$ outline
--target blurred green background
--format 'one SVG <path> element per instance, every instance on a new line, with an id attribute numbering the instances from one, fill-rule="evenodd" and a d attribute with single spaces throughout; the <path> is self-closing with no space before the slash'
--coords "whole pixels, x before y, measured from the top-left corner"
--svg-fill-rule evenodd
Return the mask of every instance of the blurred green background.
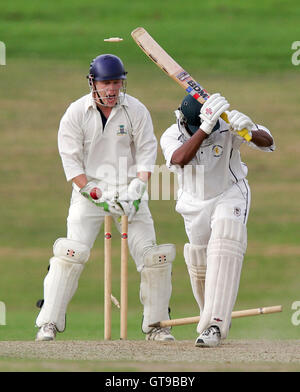
<path id="1" fill-rule="evenodd" d="M 296 0 L 282 1 L 177 1 L 100 1 L 88 3 L 81 0 L 39 1 L 17 1 L 1 3 L 0 22 L 0 40 L 6 44 L 6 66 L 0 66 L 0 122 L 1 138 L 0 169 L 1 173 L 0 278 L 0 300 L 6 304 L 6 326 L 0 326 L 0 340 L 31 340 L 35 338 L 36 300 L 42 297 L 43 283 L 54 241 L 65 234 L 71 186 L 66 182 L 57 149 L 57 132 L 59 121 L 69 103 L 88 92 L 86 77 L 91 60 L 99 54 L 112 53 L 122 58 L 128 72 L 128 93 L 140 99 L 151 111 L 157 139 L 174 120 L 174 112 L 185 92 L 152 63 L 130 38 L 130 31 L 139 26 L 144 26 L 162 46 L 210 92 L 221 92 L 231 102 L 231 107 L 246 113 L 255 121 L 268 127 L 275 138 L 277 149 L 272 155 L 242 147 L 242 157 L 249 167 L 249 180 L 252 191 L 252 206 L 248 223 L 249 240 L 235 310 L 283 304 L 284 312 L 277 314 L 233 320 L 229 338 L 299 339 L 299 327 L 292 324 L 292 302 L 300 300 L 299 283 L 299 264 L 300 252 L 299 237 L 300 217 L 299 194 L 299 95 L 300 67 L 292 64 L 292 42 L 299 40 L 299 4 Z M 103 236 L 101 232 L 80 280 L 78 290 L 68 309 L 67 328 L 57 339 L 103 339 Z M 172 318 L 197 315 L 197 307 L 193 298 L 182 252 L 187 241 L 181 217 L 174 211 L 174 196 L 171 201 L 150 201 L 159 244 L 173 242 L 178 248 L 173 270 Z M 131 259 L 129 269 L 129 339 L 145 339 L 140 329 L 142 309 L 139 299 L 139 276 Z M 115 241 L 113 256 L 113 293 L 119 299 L 119 240 Z M 195 324 L 172 329 L 176 339 L 196 339 Z M 119 310 L 113 309 L 113 339 L 119 339 Z M 106 43 L 102 39 L 117 35 L 125 40 L 120 43 Z M 165 162 L 159 148 L 157 165 Z"/>

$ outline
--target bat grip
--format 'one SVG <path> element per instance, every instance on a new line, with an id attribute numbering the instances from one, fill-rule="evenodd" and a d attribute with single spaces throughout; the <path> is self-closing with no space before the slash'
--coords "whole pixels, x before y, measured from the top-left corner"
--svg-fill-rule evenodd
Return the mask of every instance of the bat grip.
<path id="1" fill-rule="evenodd" d="M 246 139 L 246 141 L 250 142 L 252 137 L 250 136 L 249 131 L 245 128 L 238 132 L 241 133 L 242 133 L 244 138 Z M 227 123 L 229 123 L 228 117 L 226 113 L 224 113 L 226 112 L 222 113 L 220 117 Z"/>

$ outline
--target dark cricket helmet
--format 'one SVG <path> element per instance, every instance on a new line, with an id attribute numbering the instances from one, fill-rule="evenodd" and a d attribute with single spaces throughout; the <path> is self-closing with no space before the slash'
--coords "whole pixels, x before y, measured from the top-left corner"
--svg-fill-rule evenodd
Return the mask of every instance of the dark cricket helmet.
<path id="1" fill-rule="evenodd" d="M 200 127 L 202 121 L 201 120 L 199 116 L 201 108 L 203 105 L 189 94 L 189 95 L 185 96 L 183 100 L 179 109 L 182 113 L 184 117 L 183 120 L 185 127 L 188 133 L 192 136 Z M 218 120 L 212 131 L 212 132 L 216 131 L 219 127 L 220 125 Z"/>
<path id="2" fill-rule="evenodd" d="M 120 58 L 114 55 L 110 54 L 104 54 L 96 57 L 91 63 L 88 77 L 90 81 L 94 81 L 117 80 L 125 80 L 127 73 L 124 68 L 124 66 Z"/>

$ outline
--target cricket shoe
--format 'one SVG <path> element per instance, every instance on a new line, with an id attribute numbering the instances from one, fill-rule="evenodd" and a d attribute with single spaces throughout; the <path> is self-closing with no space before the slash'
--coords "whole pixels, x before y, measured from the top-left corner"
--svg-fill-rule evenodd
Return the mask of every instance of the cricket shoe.
<path id="1" fill-rule="evenodd" d="M 156 327 L 157 328 L 153 328 L 150 332 L 146 334 L 146 340 L 165 341 L 175 341 L 175 339 L 170 333 L 170 328 L 166 328 Z"/>
<path id="2" fill-rule="evenodd" d="M 197 347 L 215 347 L 219 345 L 221 340 L 221 336 L 220 332 L 219 327 L 215 326 L 211 326 L 203 331 L 196 340 L 195 345 Z"/>
<path id="3" fill-rule="evenodd" d="M 56 325 L 53 323 L 49 323 L 42 325 L 39 329 L 35 341 L 51 341 L 55 340 L 56 335 L 57 331 Z"/>

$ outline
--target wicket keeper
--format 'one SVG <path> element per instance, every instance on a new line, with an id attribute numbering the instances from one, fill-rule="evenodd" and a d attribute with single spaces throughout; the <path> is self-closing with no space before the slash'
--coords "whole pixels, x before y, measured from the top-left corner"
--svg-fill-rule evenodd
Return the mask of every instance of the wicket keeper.
<path id="1" fill-rule="evenodd" d="M 106 214 L 112 215 L 120 232 L 119 216 L 128 215 L 129 226 L 128 233 L 129 250 L 140 274 L 140 299 L 143 306 L 142 330 L 146 336 L 146 340 L 170 341 L 174 340 L 169 328 L 152 328 L 147 326 L 158 320 L 169 318 L 169 302 L 171 294 L 171 277 L 172 263 L 175 257 L 175 246 L 171 244 L 157 245 L 153 221 L 148 206 L 146 186 L 154 168 L 157 152 L 157 141 L 154 135 L 151 117 L 145 106 L 137 99 L 125 92 L 127 73 L 120 58 L 111 54 L 102 54 L 91 62 L 88 77 L 90 92 L 70 105 L 61 120 L 58 133 L 58 147 L 67 181 L 71 181 L 73 188 L 67 222 L 67 237 L 57 239 L 53 247 L 53 256 L 50 260 L 50 267 L 44 281 L 44 302 L 36 321 L 36 325 L 39 329 L 36 337 L 38 341 L 54 340 L 57 332 L 64 332 L 67 307 L 77 289 L 79 278 L 90 255 L 91 250 L 104 220 Z"/>

